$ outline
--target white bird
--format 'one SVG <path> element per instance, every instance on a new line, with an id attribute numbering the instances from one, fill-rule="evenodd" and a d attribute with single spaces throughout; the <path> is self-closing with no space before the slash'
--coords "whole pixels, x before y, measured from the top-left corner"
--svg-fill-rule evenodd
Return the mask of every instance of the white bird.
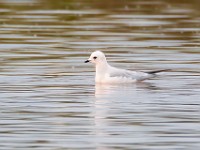
<path id="1" fill-rule="evenodd" d="M 96 69 L 95 82 L 98 83 L 107 83 L 111 84 L 120 83 L 133 83 L 138 81 L 142 81 L 156 76 L 157 73 L 169 70 L 169 69 L 153 71 L 149 72 L 135 71 L 133 71 L 122 69 L 117 68 L 109 65 L 103 52 L 99 51 L 95 51 L 90 55 L 89 59 L 84 62 L 86 63 L 90 62 L 94 64 L 95 64 Z"/>

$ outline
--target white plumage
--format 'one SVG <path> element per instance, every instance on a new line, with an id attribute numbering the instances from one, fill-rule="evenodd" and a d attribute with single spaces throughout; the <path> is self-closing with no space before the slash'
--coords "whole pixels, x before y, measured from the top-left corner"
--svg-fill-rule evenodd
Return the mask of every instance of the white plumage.
<path id="1" fill-rule="evenodd" d="M 156 73 L 164 71 L 167 71 L 165 70 L 161 70 L 149 72 L 135 71 L 133 71 L 122 69 L 117 68 L 109 65 L 103 52 L 99 51 L 95 51 L 90 55 L 89 59 L 85 61 L 85 63 L 90 62 L 94 64 L 95 64 L 96 70 L 96 74 L 95 79 L 96 83 L 131 83 L 139 81 L 142 81 L 156 76 Z"/>

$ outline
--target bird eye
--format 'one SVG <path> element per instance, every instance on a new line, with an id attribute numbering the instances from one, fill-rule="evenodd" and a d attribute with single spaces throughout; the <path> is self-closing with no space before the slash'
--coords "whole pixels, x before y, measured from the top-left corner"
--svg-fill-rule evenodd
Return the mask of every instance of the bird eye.
<path id="1" fill-rule="evenodd" d="M 96 59 L 98 57 L 94 56 L 93 59 Z"/>

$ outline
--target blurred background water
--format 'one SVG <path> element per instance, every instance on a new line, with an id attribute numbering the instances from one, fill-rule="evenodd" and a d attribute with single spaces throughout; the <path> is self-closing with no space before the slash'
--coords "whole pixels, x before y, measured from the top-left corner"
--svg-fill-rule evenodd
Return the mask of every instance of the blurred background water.
<path id="1" fill-rule="evenodd" d="M 108 150 L 112 149 L 141 150 L 169 149 L 194 150 L 200 149 L 200 62 L 200 0 L 111 0 L 8 0 L 0 0 L 0 134 L 0 149 L 5 150 L 38 149 L 43 150 L 88 149 Z M 171 68 L 173 71 L 162 74 L 156 78 L 141 83 L 121 86 L 114 86 L 108 85 L 104 86 L 94 85 L 94 67 L 90 64 L 83 63 L 95 49 L 101 49 L 106 53 L 109 62 L 114 66 L 136 70 L 150 70 Z"/>

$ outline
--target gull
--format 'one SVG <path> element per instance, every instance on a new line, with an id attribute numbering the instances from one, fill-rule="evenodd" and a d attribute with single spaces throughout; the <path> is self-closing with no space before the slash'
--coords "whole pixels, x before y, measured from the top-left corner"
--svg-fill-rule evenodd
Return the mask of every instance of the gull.
<path id="1" fill-rule="evenodd" d="M 90 63 L 88 62 L 95 64 L 96 71 L 95 80 L 96 83 L 107 83 L 111 84 L 120 83 L 132 83 L 141 81 L 155 77 L 157 73 L 165 71 L 167 71 L 170 69 L 166 69 L 153 71 L 148 72 L 136 71 L 127 70 L 114 67 L 108 64 L 106 57 L 104 53 L 100 51 L 95 51 L 90 55 L 89 59 L 86 60 L 85 63 Z"/>

